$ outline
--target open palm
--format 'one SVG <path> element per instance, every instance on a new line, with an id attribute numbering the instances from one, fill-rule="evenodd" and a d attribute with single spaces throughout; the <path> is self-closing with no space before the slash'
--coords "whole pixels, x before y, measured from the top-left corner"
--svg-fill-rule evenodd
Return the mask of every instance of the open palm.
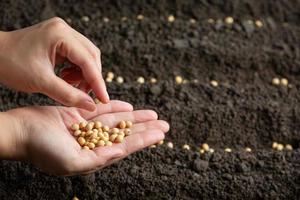
<path id="1" fill-rule="evenodd" d="M 97 108 L 94 112 L 90 112 L 80 109 L 72 107 L 54 106 L 32 107 L 16 109 L 12 111 L 23 119 L 26 130 L 28 130 L 25 135 L 27 147 L 27 159 L 43 171 L 53 174 L 64 175 L 70 175 L 78 173 L 88 173 L 104 167 L 134 152 L 142 149 L 152 144 L 156 143 L 164 138 L 164 133 L 169 130 L 169 126 L 165 121 L 157 120 L 157 115 L 154 111 L 148 110 L 140 110 L 134 111 L 131 105 L 125 102 L 119 101 L 111 101 L 107 104 L 98 104 Z M 122 120 L 129 120 L 133 122 L 132 133 L 130 136 L 126 137 L 123 143 L 113 144 L 112 146 L 98 147 L 93 150 L 82 149 L 73 136 L 69 129 L 72 124 L 82 121 L 96 121 L 100 121 L 104 124 L 112 127 Z"/>

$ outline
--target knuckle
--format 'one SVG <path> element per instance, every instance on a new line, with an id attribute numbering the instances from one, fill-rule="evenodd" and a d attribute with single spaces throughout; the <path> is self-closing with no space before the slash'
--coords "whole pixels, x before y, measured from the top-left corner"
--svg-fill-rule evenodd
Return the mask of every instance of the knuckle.
<path id="1" fill-rule="evenodd" d="M 47 25 L 47 29 L 50 30 L 58 30 L 65 29 L 67 27 L 67 23 L 62 19 L 58 17 L 53 17 L 55 18 L 50 19 L 48 24 Z"/>
<path id="2" fill-rule="evenodd" d="M 101 53 L 99 48 L 96 47 L 92 52 L 92 56 L 95 60 L 96 59 L 100 58 Z"/>

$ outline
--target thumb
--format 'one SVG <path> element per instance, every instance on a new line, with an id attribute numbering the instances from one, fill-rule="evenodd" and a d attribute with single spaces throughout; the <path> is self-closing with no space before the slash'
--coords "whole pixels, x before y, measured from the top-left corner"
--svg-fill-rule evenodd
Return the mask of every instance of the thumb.
<path id="1" fill-rule="evenodd" d="M 94 111 L 96 108 L 96 106 L 92 99 L 89 95 L 78 89 L 72 86 L 60 78 L 54 75 L 51 79 L 50 77 L 43 87 L 43 91 L 42 92 L 51 98 L 67 106 L 73 106 L 78 108 L 82 108 L 90 111 Z"/>

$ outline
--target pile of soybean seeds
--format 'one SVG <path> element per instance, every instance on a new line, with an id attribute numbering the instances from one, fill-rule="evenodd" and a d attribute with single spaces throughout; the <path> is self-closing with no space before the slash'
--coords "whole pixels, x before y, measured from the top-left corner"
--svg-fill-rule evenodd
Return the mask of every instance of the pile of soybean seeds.
<path id="1" fill-rule="evenodd" d="M 77 138 L 77 141 L 83 149 L 88 149 L 92 150 L 96 147 L 106 146 L 110 146 L 114 143 L 122 143 L 124 139 L 125 136 L 129 136 L 131 133 L 131 128 L 133 124 L 131 121 L 120 121 L 117 126 L 118 127 L 111 128 L 108 126 L 103 125 L 101 122 L 97 121 L 93 122 L 84 122 L 76 123 L 71 126 L 71 130 L 73 131 L 73 135 Z"/>

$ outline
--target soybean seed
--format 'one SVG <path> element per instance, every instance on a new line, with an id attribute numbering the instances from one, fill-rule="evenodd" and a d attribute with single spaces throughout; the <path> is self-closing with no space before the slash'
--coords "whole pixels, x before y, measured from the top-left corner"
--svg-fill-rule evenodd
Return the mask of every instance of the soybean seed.
<path id="1" fill-rule="evenodd" d="M 103 18 L 103 22 L 108 23 L 110 21 L 109 18 L 105 17 Z"/>
<path id="2" fill-rule="evenodd" d="M 84 145 L 86 141 L 83 137 L 79 137 L 77 140 L 80 145 L 83 146 Z"/>
<path id="3" fill-rule="evenodd" d="M 172 23 L 173 22 L 175 21 L 175 17 L 173 15 L 169 15 L 168 18 L 168 22 Z"/>
<path id="4" fill-rule="evenodd" d="M 203 143 L 202 145 L 202 149 L 205 151 L 209 151 L 209 145 L 207 143 Z"/>
<path id="5" fill-rule="evenodd" d="M 74 130 L 74 136 L 76 137 L 80 135 L 81 135 L 81 131 L 80 130 L 76 130 L 75 132 Z"/>
<path id="6" fill-rule="evenodd" d="M 119 75 L 116 79 L 117 83 L 121 83 L 120 84 L 124 83 L 124 78 L 120 76 Z"/>
<path id="7" fill-rule="evenodd" d="M 97 144 L 98 140 L 97 139 L 93 139 L 92 138 L 91 143 Z"/>
<path id="8" fill-rule="evenodd" d="M 204 149 L 200 149 L 199 152 L 200 154 L 204 154 L 205 153 Z"/>
<path id="9" fill-rule="evenodd" d="M 209 153 L 214 153 L 214 149 L 212 148 L 210 148 L 209 151 Z"/>
<path id="10" fill-rule="evenodd" d="M 156 145 L 154 144 L 152 145 L 150 145 L 149 148 L 156 148 Z"/>
<path id="11" fill-rule="evenodd" d="M 160 140 L 158 143 L 158 145 L 162 145 L 164 142 L 164 140 Z"/>
<path id="12" fill-rule="evenodd" d="M 90 143 L 89 142 L 87 146 L 91 149 L 94 149 L 95 148 L 95 144 L 91 142 Z"/>
<path id="13" fill-rule="evenodd" d="M 144 18 L 144 16 L 140 14 L 138 15 L 137 16 L 138 21 L 139 20 L 143 20 Z"/>
<path id="14" fill-rule="evenodd" d="M 101 102 L 98 98 L 94 98 L 94 103 L 96 104 L 100 104 Z"/>
<path id="15" fill-rule="evenodd" d="M 291 150 L 289 151 L 293 150 L 293 149 L 292 145 L 288 144 L 287 143 L 285 147 L 286 149 L 287 150 Z"/>
<path id="16" fill-rule="evenodd" d="M 111 136 L 110 134 L 109 141 L 114 142 L 115 142 L 115 141 L 118 136 L 118 134 L 112 134 Z"/>
<path id="17" fill-rule="evenodd" d="M 182 84 L 183 80 L 184 79 L 180 76 L 176 76 L 175 79 L 176 84 Z"/>
<path id="18" fill-rule="evenodd" d="M 110 141 L 105 141 L 105 146 L 112 146 L 112 142 Z"/>
<path id="19" fill-rule="evenodd" d="M 116 143 L 122 143 L 124 139 L 124 136 L 120 135 L 118 135 L 115 140 Z"/>
<path id="20" fill-rule="evenodd" d="M 88 123 L 85 128 L 86 128 L 87 131 L 92 130 L 94 127 L 94 122 L 88 122 Z"/>
<path id="21" fill-rule="evenodd" d="M 72 200 L 79 200 L 79 197 L 78 199 L 75 195 Z"/>
<path id="22" fill-rule="evenodd" d="M 79 130 L 80 126 L 79 128 L 79 124 L 75 124 L 77 123 L 73 124 L 72 123 L 71 129 L 74 131 Z"/>
<path id="23" fill-rule="evenodd" d="M 256 19 L 255 24 L 258 28 L 261 28 L 263 25 L 262 21 L 258 20 L 257 21 Z"/>
<path id="24" fill-rule="evenodd" d="M 126 128 L 131 128 L 133 124 L 131 121 L 127 121 L 125 122 L 126 124 Z"/>
<path id="25" fill-rule="evenodd" d="M 280 81 L 283 86 L 287 86 L 288 84 L 288 80 L 286 78 L 282 78 Z"/>
<path id="26" fill-rule="evenodd" d="M 120 132 L 118 128 L 113 128 L 109 131 L 113 134 L 118 134 Z"/>
<path id="27" fill-rule="evenodd" d="M 197 21 L 193 18 L 192 18 L 188 21 L 192 24 L 195 24 L 196 22 Z"/>
<path id="28" fill-rule="evenodd" d="M 281 151 L 283 150 L 284 146 L 282 144 L 278 144 L 276 148 L 276 150 Z"/>
<path id="29" fill-rule="evenodd" d="M 84 22 L 89 22 L 90 20 L 88 16 L 82 16 L 81 20 Z"/>
<path id="30" fill-rule="evenodd" d="M 127 136 L 131 135 L 131 130 L 127 128 L 124 130 L 124 134 Z"/>
<path id="31" fill-rule="evenodd" d="M 229 153 L 233 151 L 229 148 L 225 148 L 224 151 Z"/>
<path id="32" fill-rule="evenodd" d="M 225 23 L 230 25 L 234 23 L 234 21 L 233 17 L 228 16 L 228 17 L 225 18 Z"/>
<path id="33" fill-rule="evenodd" d="M 86 127 L 87 123 L 88 122 L 80 122 L 79 125 L 80 129 L 82 129 Z"/>
<path id="34" fill-rule="evenodd" d="M 157 79 L 155 78 L 150 78 L 150 83 L 154 84 L 157 83 Z"/>
<path id="35" fill-rule="evenodd" d="M 118 135 L 123 135 L 121 136 L 125 137 L 125 135 L 124 131 L 120 131 Z"/>
<path id="36" fill-rule="evenodd" d="M 83 146 L 83 149 L 89 150 L 90 148 L 87 146 Z"/>
<path id="37" fill-rule="evenodd" d="M 272 79 L 272 84 L 275 85 L 279 85 L 280 83 L 280 79 L 276 77 Z"/>
<path id="38" fill-rule="evenodd" d="M 212 24 L 216 21 L 214 19 L 210 18 L 206 20 L 208 21 L 207 22 L 211 24 Z"/>
<path id="39" fill-rule="evenodd" d="M 247 147 L 245 149 L 246 152 L 251 152 L 253 150 L 251 148 Z"/>
<path id="40" fill-rule="evenodd" d="M 272 148 L 275 149 L 277 148 L 278 144 L 277 142 L 273 142 L 272 144 Z"/>
<path id="41" fill-rule="evenodd" d="M 110 128 L 107 126 L 103 126 L 102 129 L 103 132 L 108 132 Z"/>
<path id="42" fill-rule="evenodd" d="M 107 78 L 112 79 L 114 78 L 114 73 L 112 72 L 108 72 L 107 74 Z"/>
<path id="43" fill-rule="evenodd" d="M 122 129 L 126 128 L 126 122 L 122 120 L 122 121 L 119 122 L 118 126 L 121 130 Z"/>
<path id="44" fill-rule="evenodd" d="M 105 146 L 105 141 L 101 140 L 99 140 L 96 145 L 97 147 L 104 146 Z"/>
<path id="45" fill-rule="evenodd" d="M 173 148 L 174 146 L 172 142 L 168 142 L 167 145 L 169 148 Z"/>
<path id="46" fill-rule="evenodd" d="M 145 81 L 144 77 L 139 77 L 138 76 L 137 81 L 139 84 L 144 84 L 145 82 Z"/>
<path id="47" fill-rule="evenodd" d="M 190 146 L 188 144 L 184 144 L 182 147 L 183 149 L 190 150 Z"/>
<path id="48" fill-rule="evenodd" d="M 85 135 L 87 136 L 91 136 L 93 133 L 93 131 L 92 130 L 88 130 Z"/>
<path id="49" fill-rule="evenodd" d="M 106 82 L 110 83 L 114 80 L 112 79 L 107 77 L 105 80 Z"/>
<path id="50" fill-rule="evenodd" d="M 80 135 L 81 137 L 85 137 L 86 136 L 86 132 L 84 131 L 82 131 Z"/>
<path id="51" fill-rule="evenodd" d="M 102 127 L 102 123 L 98 121 L 96 121 L 94 125 L 94 126 L 96 129 L 100 129 Z"/>
<path id="52" fill-rule="evenodd" d="M 217 87 L 218 86 L 218 82 L 215 80 L 211 80 L 210 83 L 213 87 Z"/>

